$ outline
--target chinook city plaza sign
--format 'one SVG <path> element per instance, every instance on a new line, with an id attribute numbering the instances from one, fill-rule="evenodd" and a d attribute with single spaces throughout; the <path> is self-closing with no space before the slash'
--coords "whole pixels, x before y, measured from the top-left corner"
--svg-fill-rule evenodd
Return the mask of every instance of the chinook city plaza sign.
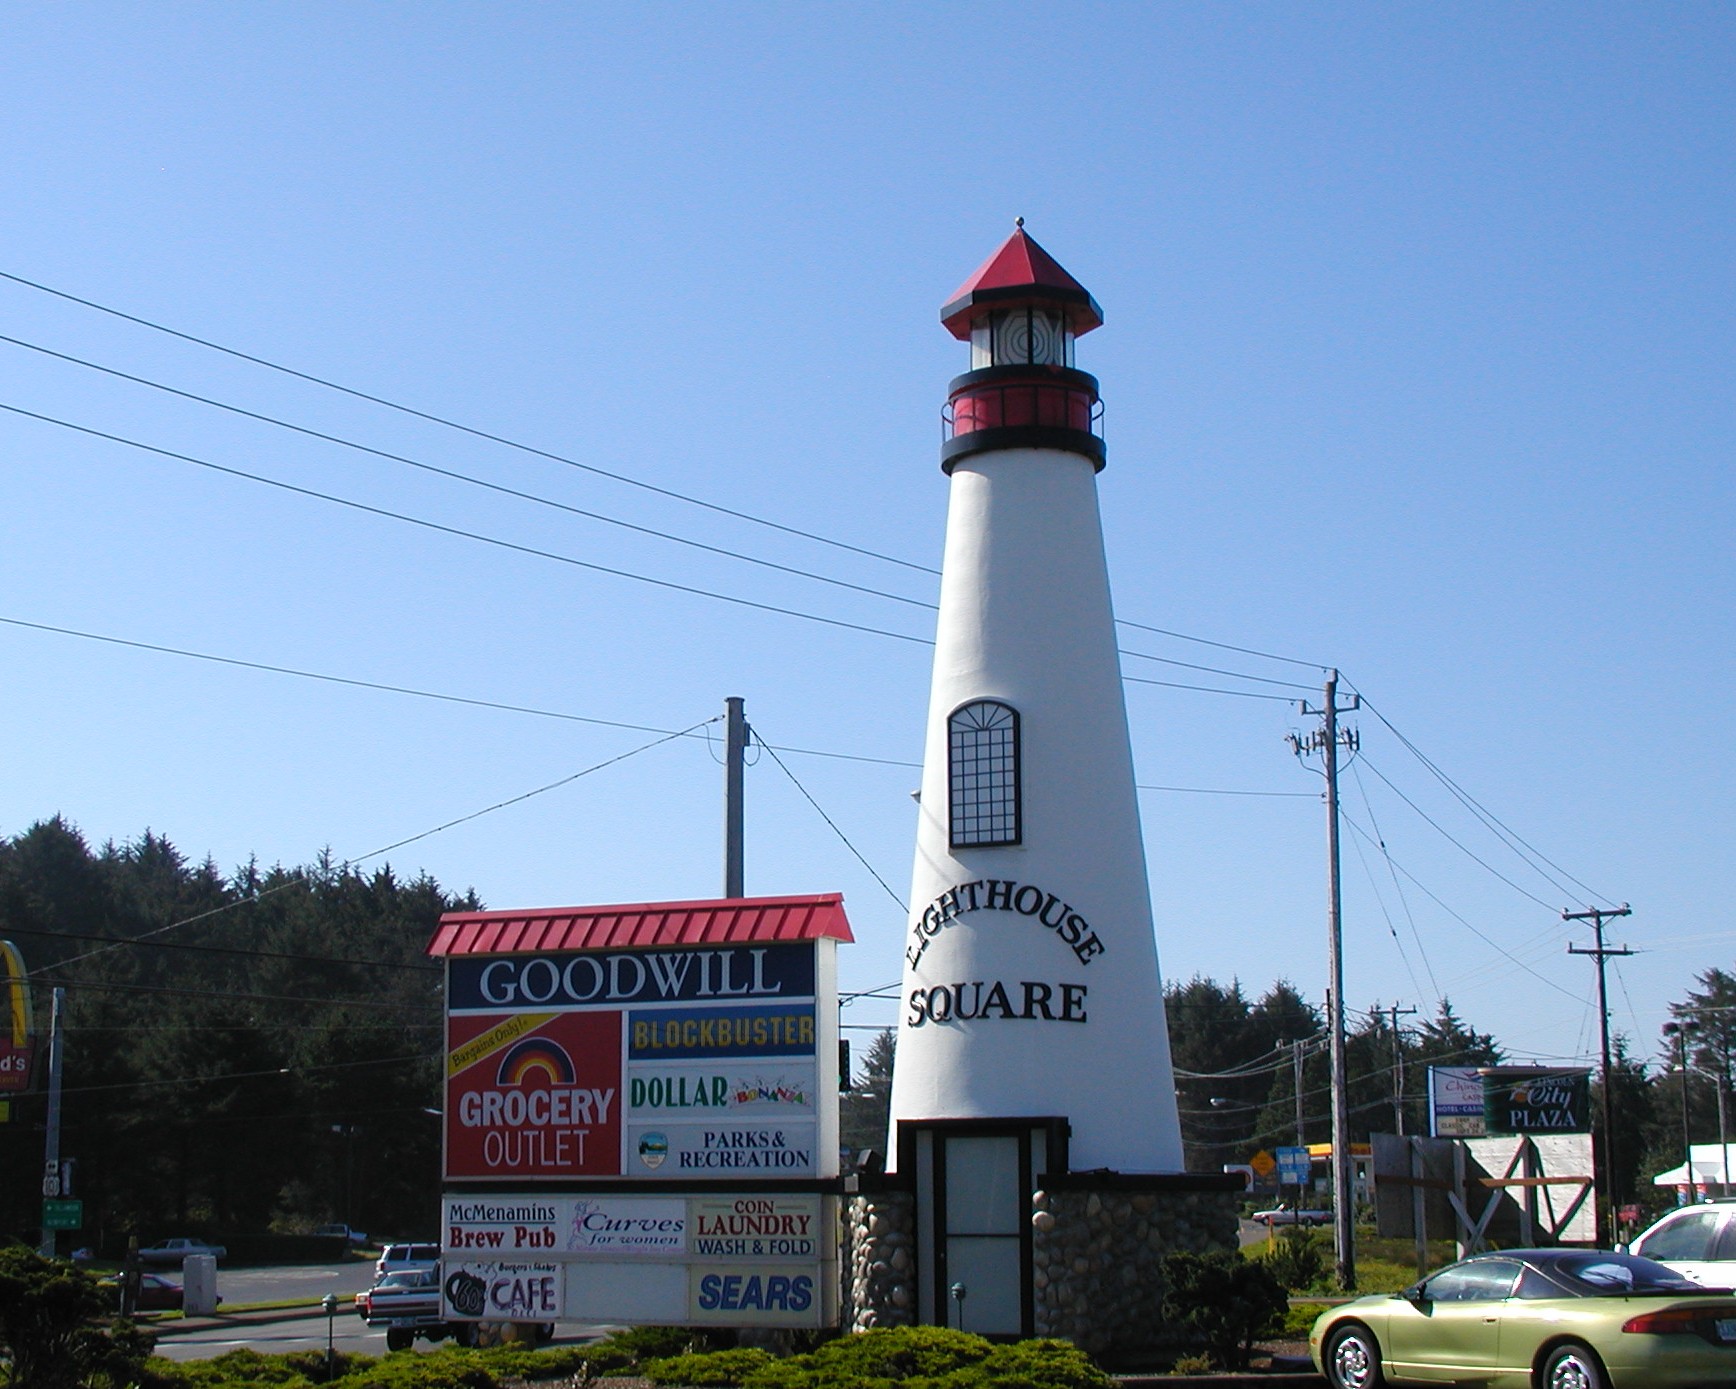
<path id="1" fill-rule="evenodd" d="M 851 938 L 837 897 L 739 900 L 526 913 L 449 913 L 429 950 L 447 965 L 443 1314 L 454 1319 L 547 1321 L 578 1317 L 643 1324 L 819 1327 L 837 1320 L 837 941 Z"/>

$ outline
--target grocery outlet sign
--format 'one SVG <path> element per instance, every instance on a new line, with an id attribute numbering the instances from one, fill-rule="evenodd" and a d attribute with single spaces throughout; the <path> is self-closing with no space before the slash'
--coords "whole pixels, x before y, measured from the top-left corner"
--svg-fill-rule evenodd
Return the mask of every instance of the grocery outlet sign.
<path id="1" fill-rule="evenodd" d="M 644 1323 L 823 1326 L 835 1319 L 838 1145 L 836 944 L 851 937 L 837 896 L 447 915 L 429 949 L 447 968 L 443 1245 L 448 1316 L 499 1319 L 506 1307 L 567 1309 L 532 1321 L 577 1316 Z"/>
<path id="2" fill-rule="evenodd" d="M 815 942 L 696 949 L 613 951 L 590 955 L 538 954 L 523 959 L 470 957 L 449 962 L 445 1173 L 448 1180 L 542 1180 L 568 1177 L 797 1176 L 823 1176 L 816 1123 L 821 1051 Z"/>

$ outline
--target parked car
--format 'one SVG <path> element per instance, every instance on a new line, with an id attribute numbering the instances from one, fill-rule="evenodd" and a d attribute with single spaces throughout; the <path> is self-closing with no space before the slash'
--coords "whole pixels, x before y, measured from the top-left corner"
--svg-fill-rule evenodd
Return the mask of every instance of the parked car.
<path id="1" fill-rule="evenodd" d="M 370 1328 L 385 1328 L 388 1352 L 408 1349 L 418 1337 L 436 1342 L 451 1335 L 461 1346 L 475 1345 L 475 1322 L 448 1323 L 442 1318 L 440 1272 L 438 1264 L 431 1267 L 408 1268 L 387 1274 L 371 1288 L 355 1295 L 356 1310 Z"/>
<path id="2" fill-rule="evenodd" d="M 1594 1249 L 1513 1249 L 1473 1256 L 1438 1271 L 1400 1293 L 1363 1297 L 1328 1310 L 1315 1322 L 1309 1339 L 1312 1358 L 1333 1389 L 1372 1389 L 1385 1384 L 1473 1382 L 1488 1389 L 1697 1389 L 1707 1385 L 1736 1383 L 1736 1297 L 1704 1289 L 1652 1259 Z"/>
<path id="3" fill-rule="evenodd" d="M 441 1246 L 434 1242 L 389 1242 L 382 1246 L 382 1251 L 375 1263 L 376 1282 L 389 1273 L 408 1269 L 437 1267 L 441 1258 Z"/>
<path id="4" fill-rule="evenodd" d="M 146 1271 L 141 1273 L 136 1311 L 182 1310 L 184 1303 L 183 1285 L 163 1275 Z M 121 1293 L 121 1278 L 117 1275 L 101 1278 L 99 1286 L 114 1296 L 118 1304 Z M 223 1299 L 219 1295 L 216 1300 L 220 1305 Z"/>
<path id="5" fill-rule="evenodd" d="M 219 1260 L 226 1256 L 225 1246 L 211 1244 L 199 1239 L 178 1237 L 164 1240 L 155 1245 L 144 1247 L 138 1251 L 141 1262 L 148 1264 L 181 1265 L 187 1257 L 195 1255 L 208 1255 Z"/>
<path id="6" fill-rule="evenodd" d="M 359 1246 L 367 1244 L 368 1238 L 364 1232 L 355 1230 L 343 1223 L 332 1223 L 318 1226 L 313 1233 L 317 1236 L 342 1238 L 350 1245 Z"/>
<path id="7" fill-rule="evenodd" d="M 1284 1203 L 1270 1209 L 1253 1212 L 1249 1218 L 1254 1221 L 1270 1227 L 1280 1225 L 1323 1226 L 1332 1221 L 1332 1211 L 1322 1209 L 1300 1209 Z"/>
<path id="8" fill-rule="evenodd" d="M 1662 1263 L 1706 1288 L 1736 1289 L 1736 1200 L 1720 1200 L 1677 1208 L 1657 1220 L 1626 1247 L 1632 1253 Z"/>

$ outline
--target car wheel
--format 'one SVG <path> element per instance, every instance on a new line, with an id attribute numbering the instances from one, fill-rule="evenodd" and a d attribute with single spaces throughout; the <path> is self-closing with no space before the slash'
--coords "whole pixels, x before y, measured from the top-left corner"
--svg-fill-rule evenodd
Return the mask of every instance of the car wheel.
<path id="1" fill-rule="evenodd" d="M 1354 1323 L 1336 1330 L 1328 1340 L 1323 1358 L 1323 1365 L 1328 1382 L 1335 1389 L 1375 1389 L 1383 1383 L 1379 1346 L 1374 1334 L 1362 1325 Z"/>
<path id="2" fill-rule="evenodd" d="M 1608 1389 L 1608 1381 L 1601 1363 L 1593 1351 L 1580 1343 L 1569 1342 L 1555 1347 L 1545 1359 L 1540 1379 L 1541 1389 Z"/>
<path id="3" fill-rule="evenodd" d="M 388 1328 L 386 1332 L 386 1344 L 389 1352 L 393 1352 L 408 1349 L 412 1346 L 414 1338 L 413 1333 L 407 1330 L 395 1328 Z"/>

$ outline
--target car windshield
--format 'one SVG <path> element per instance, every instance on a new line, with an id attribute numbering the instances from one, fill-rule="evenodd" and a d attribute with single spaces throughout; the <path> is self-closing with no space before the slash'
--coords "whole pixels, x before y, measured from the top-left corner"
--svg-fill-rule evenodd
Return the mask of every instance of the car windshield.
<path id="1" fill-rule="evenodd" d="M 1562 1251 L 1550 1260 L 1548 1267 L 1572 1289 L 1593 1295 L 1611 1295 L 1680 1294 L 1707 1291 L 1702 1286 L 1660 1263 L 1644 1257 L 1597 1251 Z"/>
<path id="2" fill-rule="evenodd" d="M 433 1280 L 431 1274 L 424 1270 L 406 1270 L 390 1273 L 381 1280 L 377 1287 L 383 1289 L 413 1288 L 423 1286 Z"/>

